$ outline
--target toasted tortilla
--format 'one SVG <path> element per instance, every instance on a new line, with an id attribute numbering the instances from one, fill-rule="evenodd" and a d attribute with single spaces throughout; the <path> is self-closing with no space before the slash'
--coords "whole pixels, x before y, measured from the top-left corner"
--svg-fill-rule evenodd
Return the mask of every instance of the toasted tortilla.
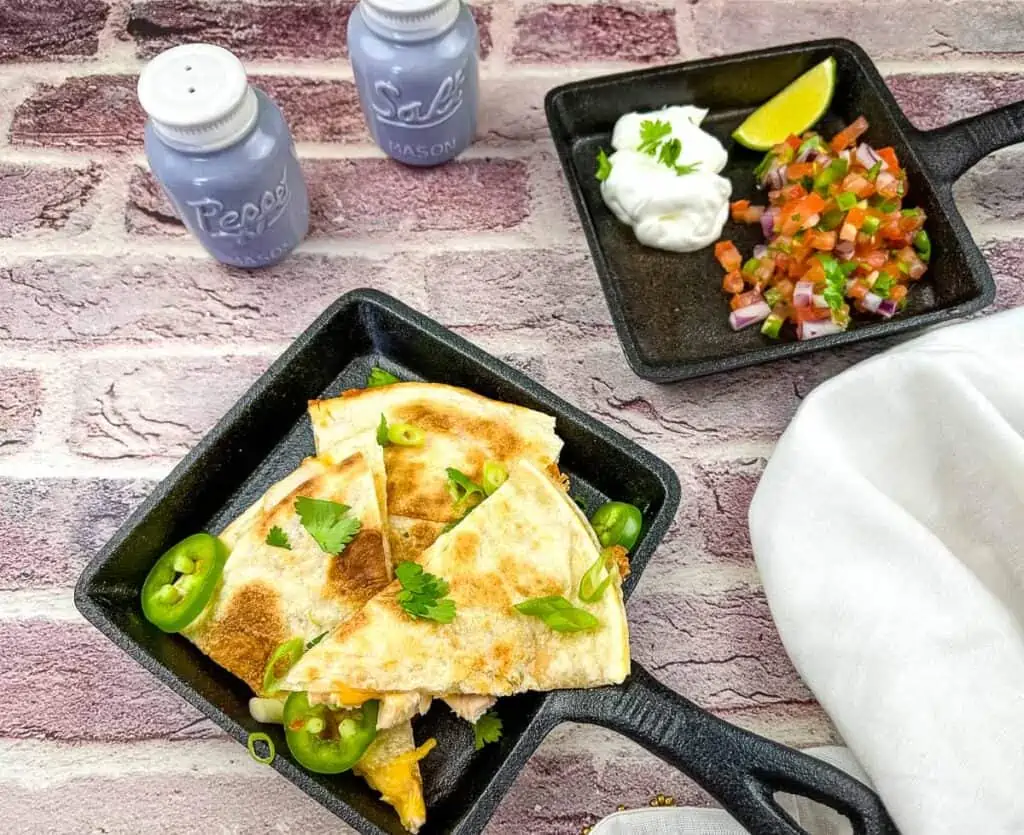
<path id="1" fill-rule="evenodd" d="M 383 460 L 379 447 L 370 437 L 360 437 L 336 448 L 332 457 L 307 458 L 297 470 L 275 485 L 221 534 L 230 551 L 217 592 L 199 617 L 182 633 L 220 665 L 245 681 L 256 693 L 261 694 L 263 672 L 272 652 L 281 642 L 298 636 L 310 640 L 350 617 L 389 582 L 392 575 L 388 541 L 382 508 Z M 298 496 L 334 501 L 350 506 L 350 513 L 361 521 L 361 530 L 338 557 L 325 553 L 303 527 L 294 506 Z M 266 544 L 267 535 L 275 525 L 285 532 L 291 544 L 291 550 Z"/>
<path id="2" fill-rule="evenodd" d="M 580 578 L 600 556 L 600 545 L 584 516 L 562 489 L 533 464 L 524 461 L 512 467 L 508 481 L 421 555 L 423 569 L 448 581 L 457 612 L 450 625 L 410 617 L 397 602 L 401 584 L 395 581 L 294 665 L 283 685 L 287 689 L 329 693 L 347 689 L 376 693 L 407 691 L 439 696 L 454 694 L 504 696 L 531 690 L 589 687 L 623 682 L 629 671 L 628 631 L 618 569 L 601 599 L 589 605 L 578 600 Z M 522 615 L 513 607 L 524 600 L 558 594 L 599 618 L 600 627 L 572 634 L 554 631 L 539 618 Z"/>
<path id="3" fill-rule="evenodd" d="M 384 449 L 388 512 L 400 537 L 395 549 L 411 555 L 421 544 L 424 550 L 457 515 L 448 487 L 446 468 L 456 468 L 479 484 L 485 461 L 494 460 L 509 466 L 519 460 L 530 461 L 542 470 L 557 461 L 563 443 L 555 433 L 555 418 L 539 412 L 483 397 L 465 389 L 440 384 L 411 382 L 349 391 L 337 398 L 310 402 L 309 409 L 317 449 L 320 453 L 355 435 L 376 430 L 382 414 L 389 423 L 409 423 L 426 432 L 424 445 L 417 447 L 390 445 Z M 408 538 L 413 544 L 407 547 L 403 541 Z"/>

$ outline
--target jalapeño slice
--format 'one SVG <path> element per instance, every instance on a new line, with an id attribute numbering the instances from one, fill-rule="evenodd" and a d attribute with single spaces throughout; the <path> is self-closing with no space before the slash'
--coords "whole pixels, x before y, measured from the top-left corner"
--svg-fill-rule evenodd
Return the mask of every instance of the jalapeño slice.
<path id="1" fill-rule="evenodd" d="M 185 539 L 175 545 L 160 557 L 146 578 L 141 595 L 142 611 L 148 620 L 163 631 L 170 633 L 181 631 L 198 616 L 209 601 L 221 576 L 228 553 L 226 546 L 216 537 L 206 533 L 199 533 Z"/>
<path id="2" fill-rule="evenodd" d="M 313 772 L 324 774 L 337 774 L 348 770 L 357 763 L 375 737 L 379 703 L 375 700 L 368 701 L 359 707 L 351 710 L 334 710 L 325 705 L 310 705 L 306 692 L 292 692 L 284 705 L 284 726 L 289 750 L 300 765 Z"/>

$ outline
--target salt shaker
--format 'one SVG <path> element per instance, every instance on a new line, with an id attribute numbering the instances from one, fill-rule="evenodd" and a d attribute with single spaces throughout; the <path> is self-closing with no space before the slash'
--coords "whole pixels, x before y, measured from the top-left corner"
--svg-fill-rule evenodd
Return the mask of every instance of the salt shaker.
<path id="1" fill-rule="evenodd" d="M 214 258 L 228 265 L 250 268 L 269 266 L 281 260 L 301 242 L 308 230 L 309 208 L 307 189 L 283 113 L 263 92 L 249 85 L 243 64 L 228 50 L 208 44 L 187 44 L 170 49 L 155 57 L 142 71 L 138 84 L 139 101 L 149 117 L 145 129 L 145 151 L 151 169 L 186 226 Z"/>
<path id="2" fill-rule="evenodd" d="M 348 49 L 363 112 L 373 138 L 383 151 L 398 161 L 415 166 L 434 166 L 452 159 L 470 145 L 475 135 L 479 89 L 478 72 L 479 39 L 476 24 L 469 10 L 460 0 L 360 0 L 350 17 L 348 28 Z"/>

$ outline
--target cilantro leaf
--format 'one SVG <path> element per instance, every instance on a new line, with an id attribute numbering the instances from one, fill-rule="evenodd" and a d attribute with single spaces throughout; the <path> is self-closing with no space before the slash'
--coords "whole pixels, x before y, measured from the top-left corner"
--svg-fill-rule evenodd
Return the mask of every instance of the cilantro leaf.
<path id="1" fill-rule="evenodd" d="M 418 619 L 430 619 L 444 624 L 451 623 L 455 615 L 455 602 L 446 596 L 449 589 L 448 583 L 439 577 L 423 571 L 422 567 L 416 563 L 407 561 L 398 564 L 395 568 L 395 575 L 402 587 L 396 598 L 403 610 L 412 617 Z"/>
<path id="2" fill-rule="evenodd" d="M 376 437 L 377 443 L 382 447 L 387 447 L 390 443 L 388 425 L 385 416 L 381 413 L 380 422 L 376 431 Z"/>
<path id="3" fill-rule="evenodd" d="M 474 725 L 475 747 L 476 751 L 482 749 L 486 744 L 498 742 L 502 735 L 503 728 L 501 719 L 495 711 L 487 711 L 484 715 L 480 717 Z"/>
<path id="4" fill-rule="evenodd" d="M 295 508 L 303 526 L 324 552 L 334 555 L 339 554 L 361 529 L 361 522 L 355 517 L 348 515 L 350 508 L 346 505 L 327 500 L 314 499 L 301 496 L 295 500 Z"/>
<path id="5" fill-rule="evenodd" d="M 693 173 L 698 170 L 700 163 L 697 163 L 675 166 L 676 173 L 681 176 Z"/>
<path id="6" fill-rule="evenodd" d="M 667 141 L 662 144 L 658 153 L 658 161 L 670 168 L 674 168 L 682 149 L 682 143 L 677 137 Z"/>
<path id="7" fill-rule="evenodd" d="M 640 126 L 640 134 L 641 142 L 636 150 L 654 157 L 660 141 L 671 134 L 671 124 L 658 120 L 654 121 L 648 120 L 643 120 Z"/>
<path id="8" fill-rule="evenodd" d="M 265 544 L 275 547 L 291 550 L 291 544 L 287 535 L 279 526 L 273 526 L 266 537 Z"/>
<path id="9" fill-rule="evenodd" d="M 818 257 L 824 269 L 826 277 L 826 288 L 822 294 L 831 311 L 840 311 L 844 304 L 845 290 L 847 276 L 835 258 L 825 253 L 820 253 Z"/>
<path id="10" fill-rule="evenodd" d="M 597 156 L 597 170 L 595 174 L 596 179 L 603 182 L 610 176 L 612 169 L 611 163 L 603 149 L 599 149 Z"/>
<path id="11" fill-rule="evenodd" d="M 375 366 L 371 370 L 368 376 L 366 386 L 368 388 L 384 386 L 400 382 L 399 378 L 380 368 Z"/>

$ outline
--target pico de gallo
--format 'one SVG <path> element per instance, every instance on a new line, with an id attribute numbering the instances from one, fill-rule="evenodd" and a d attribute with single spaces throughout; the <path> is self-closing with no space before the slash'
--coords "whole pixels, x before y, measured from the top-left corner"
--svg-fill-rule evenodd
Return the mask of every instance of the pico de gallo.
<path id="1" fill-rule="evenodd" d="M 932 246 L 924 227 L 926 216 L 920 208 L 902 208 L 908 189 L 907 177 L 893 148 L 876 149 L 859 140 L 869 127 L 862 116 L 828 141 L 815 132 L 792 137 L 771 149 L 754 173 L 769 198 L 767 207 L 740 200 L 730 204 L 733 221 L 760 225 L 767 242 L 754 248 L 753 255 L 745 261 L 732 240 L 718 241 L 714 254 L 726 273 L 721 287 L 732 296 L 729 323 L 735 331 L 761 322 L 761 333 L 778 339 L 785 324 L 792 323 L 800 340 L 846 331 L 850 324 L 851 309 L 888 319 L 905 306 L 909 287 L 926 273 Z"/>

